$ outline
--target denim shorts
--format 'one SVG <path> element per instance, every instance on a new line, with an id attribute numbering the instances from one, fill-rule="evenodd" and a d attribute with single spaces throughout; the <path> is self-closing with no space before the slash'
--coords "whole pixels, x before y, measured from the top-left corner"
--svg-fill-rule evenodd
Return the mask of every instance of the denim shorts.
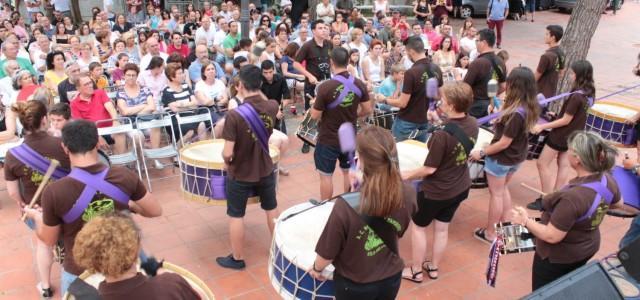
<path id="1" fill-rule="evenodd" d="M 488 156 L 484 158 L 485 164 L 485 172 L 489 173 L 489 174 L 500 178 L 505 177 L 510 174 L 514 173 L 519 169 L 520 164 L 513 165 L 511 166 L 507 165 L 503 165 L 499 163 L 495 160 Z"/>
<path id="2" fill-rule="evenodd" d="M 409 139 L 412 134 L 419 129 L 419 133 L 414 139 L 422 142 L 426 142 L 428 137 L 427 130 L 432 126 L 428 123 L 415 123 L 403 120 L 398 117 L 394 120 L 393 125 L 391 130 L 396 142 L 400 142 Z"/>
<path id="3" fill-rule="evenodd" d="M 336 161 L 338 161 L 341 169 L 345 170 L 350 168 L 350 164 L 348 155 L 341 152 L 341 150 L 337 147 L 319 144 L 317 144 L 315 148 L 314 155 L 314 161 L 316 169 L 321 174 L 326 176 L 330 176 L 334 173 L 336 165 Z"/>
<path id="4" fill-rule="evenodd" d="M 67 272 L 62 267 L 61 269 L 61 276 L 60 283 L 61 287 L 60 291 L 60 295 L 64 295 L 73 281 L 78 278 L 78 276 Z"/>

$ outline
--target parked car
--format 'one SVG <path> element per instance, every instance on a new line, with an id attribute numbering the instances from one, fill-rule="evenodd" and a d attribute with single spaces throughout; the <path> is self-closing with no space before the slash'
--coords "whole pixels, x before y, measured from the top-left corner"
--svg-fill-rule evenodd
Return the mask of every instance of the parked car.
<path id="1" fill-rule="evenodd" d="M 569 11 L 575 8 L 577 1 L 578 0 L 555 0 L 555 6 L 564 11 Z M 622 5 L 624 2 L 624 0 L 619 0 L 617 10 L 621 9 Z M 606 9 L 612 9 L 612 7 L 613 1 L 609 1 Z"/>

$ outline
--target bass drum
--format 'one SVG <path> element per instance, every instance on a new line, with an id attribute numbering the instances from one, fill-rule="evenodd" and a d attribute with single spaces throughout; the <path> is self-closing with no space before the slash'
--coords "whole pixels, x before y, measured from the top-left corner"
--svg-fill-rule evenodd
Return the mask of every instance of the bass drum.
<path id="1" fill-rule="evenodd" d="M 109 158 L 107 154 L 103 151 L 99 149 L 98 150 L 98 158 L 100 162 L 108 166 L 111 166 L 111 163 Z"/>

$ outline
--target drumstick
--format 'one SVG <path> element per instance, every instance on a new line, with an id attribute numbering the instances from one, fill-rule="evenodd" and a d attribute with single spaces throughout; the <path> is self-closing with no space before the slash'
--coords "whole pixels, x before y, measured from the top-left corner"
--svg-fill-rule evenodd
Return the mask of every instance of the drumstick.
<path id="1" fill-rule="evenodd" d="M 530 186 L 523 182 L 522 181 L 521 186 L 522 186 L 534 192 L 539 194 L 544 197 L 548 193 L 545 193 L 540 190 Z"/>
<path id="2" fill-rule="evenodd" d="M 50 164 L 40 184 L 37 189 L 28 206 L 26 207 L 31 208 L 33 208 L 33 206 L 36 202 L 47 184 L 52 174 L 59 165 L 60 164 L 58 160 L 54 159 L 52 159 Z M 26 218 L 26 213 L 21 217 L 21 221 L 24 221 Z"/>

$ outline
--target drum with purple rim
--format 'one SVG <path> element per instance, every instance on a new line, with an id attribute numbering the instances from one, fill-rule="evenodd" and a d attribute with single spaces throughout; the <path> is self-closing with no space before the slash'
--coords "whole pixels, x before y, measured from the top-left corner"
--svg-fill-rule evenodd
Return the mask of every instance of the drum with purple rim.
<path id="1" fill-rule="evenodd" d="M 226 205 L 226 200 L 225 186 L 226 172 L 224 169 L 224 161 L 222 157 L 222 152 L 225 140 L 219 139 L 202 141 L 190 144 L 181 149 L 180 154 L 180 165 L 181 189 L 185 199 L 216 205 Z M 277 164 L 279 160 L 279 151 L 274 147 L 270 145 L 270 156 L 275 166 L 274 171 L 277 170 Z M 248 203 L 258 203 L 259 200 L 254 191 L 250 196 Z"/>
<path id="2" fill-rule="evenodd" d="M 586 122 L 585 129 L 599 133 L 603 138 L 621 144 L 628 145 L 632 145 L 636 142 L 634 124 L 627 124 L 626 121 L 638 113 L 638 108 L 617 103 L 609 102 L 597 102 L 589 109 Z"/>
<path id="3" fill-rule="evenodd" d="M 546 143 L 546 141 L 550 132 L 550 128 L 546 130 L 544 130 L 537 134 L 529 133 L 528 142 L 528 149 L 527 160 L 533 160 L 538 159 Z M 547 120 L 541 118 L 538 120 L 538 124 L 547 123 Z"/>

